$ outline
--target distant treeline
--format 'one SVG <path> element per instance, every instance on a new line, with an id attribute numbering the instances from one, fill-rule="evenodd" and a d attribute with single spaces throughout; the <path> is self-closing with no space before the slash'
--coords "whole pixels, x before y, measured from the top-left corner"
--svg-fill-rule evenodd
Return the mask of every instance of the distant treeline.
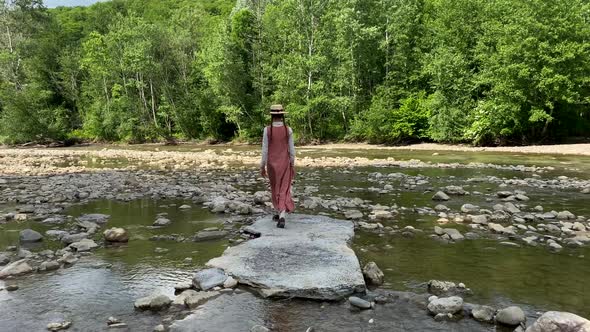
<path id="1" fill-rule="evenodd" d="M 267 109 L 271 103 L 283 103 L 289 112 L 288 121 L 300 141 L 353 140 L 394 143 L 418 140 L 483 144 L 518 144 L 558 140 L 574 136 L 590 136 L 590 3 L 586 0 L 231 0 L 115 0 L 84 7 L 46 9 L 40 0 L 0 0 L 0 142 L 11 143 L 76 139 L 135 142 L 182 139 L 259 140 L 263 128 L 269 121 Z"/>

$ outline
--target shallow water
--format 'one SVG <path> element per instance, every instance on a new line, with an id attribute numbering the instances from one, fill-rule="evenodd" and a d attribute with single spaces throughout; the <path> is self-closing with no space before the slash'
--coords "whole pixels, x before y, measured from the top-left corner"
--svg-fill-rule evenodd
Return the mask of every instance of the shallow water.
<path id="1" fill-rule="evenodd" d="M 434 206 L 432 191 L 447 185 L 461 185 L 468 191 L 482 193 L 452 199 L 444 204 L 456 211 L 466 202 L 488 208 L 499 202 L 494 196 L 496 191 L 523 189 L 531 199 L 526 205 L 531 208 L 540 203 L 548 210 L 568 210 L 577 215 L 590 216 L 590 196 L 573 191 L 510 186 L 502 189 L 495 183 L 465 183 L 468 178 L 491 175 L 507 179 L 531 177 L 530 173 L 489 169 L 465 169 L 367 167 L 350 170 L 337 169 L 299 169 L 295 188 L 298 193 L 307 186 L 318 187 L 312 195 L 324 198 L 359 197 L 374 204 L 397 205 L 401 213 L 394 220 L 385 222 L 384 226 L 412 226 L 426 231 L 408 239 L 400 235 L 378 235 L 358 230 L 353 245 L 361 262 L 375 261 L 386 274 L 384 289 L 425 293 L 427 280 L 438 279 L 465 283 L 473 292 L 465 301 L 499 307 L 512 304 L 520 305 L 532 316 L 536 311 L 565 310 L 590 318 L 589 248 L 568 249 L 554 254 L 544 247 L 511 248 L 501 245 L 497 239 L 468 240 L 453 244 L 443 244 L 428 238 L 437 217 L 415 214 L 414 208 Z M 112 215 L 107 227 L 125 227 L 132 237 L 128 245 L 103 248 L 69 268 L 43 274 L 35 274 L 16 280 L 20 288 L 17 292 L 0 291 L 0 331 L 43 331 L 47 323 L 63 318 L 74 322 L 71 331 L 104 331 L 108 316 L 116 316 L 129 325 L 131 331 L 145 331 L 160 323 L 165 316 L 134 311 L 133 304 L 135 300 L 156 290 L 172 296 L 176 282 L 190 280 L 192 273 L 210 259 L 221 254 L 230 243 L 226 240 L 202 242 L 150 241 L 152 235 L 177 234 L 188 238 L 204 228 L 221 227 L 226 218 L 222 215 L 215 215 L 189 201 L 156 201 L 145 199 L 130 202 L 98 201 L 72 207 L 65 213 L 74 217 L 87 213 L 103 213 Z M 299 331 L 313 325 L 318 331 L 493 331 L 494 327 L 465 319 L 460 323 L 448 322 L 440 323 L 427 316 L 424 309 L 401 301 L 361 313 L 351 312 L 346 304 L 288 300 L 266 301 L 246 292 L 217 298 L 198 311 L 196 331 L 248 331 L 253 324 L 265 324 L 279 331 Z M 521 156 L 510 154 L 477 154 L 442 152 L 436 157 L 427 152 L 368 150 L 372 157 L 416 158 L 436 162 L 492 162 L 556 167 L 555 171 L 542 174 L 542 179 L 563 175 L 589 178 L 590 158 L 572 157 Z M 413 176 L 428 176 L 429 184 L 403 189 L 403 180 L 385 179 L 395 190 L 382 195 L 367 188 L 384 186 L 368 177 L 371 172 L 398 172 Z M 28 221 L 0 225 L 0 248 L 17 244 L 19 229 L 30 228 L 43 232 L 54 227 Z M 150 227 L 158 213 L 165 213 L 174 224 L 161 228 Z M 252 192 L 265 189 L 264 182 L 237 186 Z M 62 248 L 60 243 L 46 241 L 33 250 Z M 347 151 L 329 151 L 327 155 L 353 156 L 366 152 Z M 342 218 L 342 211 L 320 210 L 332 216 Z M 320 150 L 300 151 L 312 157 Z M 446 225 L 466 232 L 464 225 Z M 192 209 L 179 210 L 181 204 L 190 204 Z M 317 213 L 321 211 L 298 209 L 303 213 Z M 12 206 L 3 206 L 0 211 L 11 211 Z M 156 253 L 156 248 L 169 249 L 163 253 Z M 0 281 L 1 287 L 14 281 Z"/>

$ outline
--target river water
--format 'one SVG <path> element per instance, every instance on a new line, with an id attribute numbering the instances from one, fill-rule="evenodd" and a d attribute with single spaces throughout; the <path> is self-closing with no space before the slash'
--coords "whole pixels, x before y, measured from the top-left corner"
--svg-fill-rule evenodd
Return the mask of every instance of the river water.
<path id="1" fill-rule="evenodd" d="M 428 280 L 435 279 L 465 283 L 473 292 L 464 299 L 469 303 L 486 304 L 498 308 L 516 304 L 524 309 L 531 321 L 542 311 L 553 310 L 567 311 L 590 318 L 590 285 L 587 278 L 590 273 L 590 249 L 583 247 L 552 252 L 543 246 L 504 247 L 495 237 L 444 244 L 429 238 L 438 217 L 419 214 L 414 208 L 435 206 L 431 193 L 424 193 L 424 187 L 405 188 L 403 183 L 393 181 L 394 191 L 379 193 L 369 188 L 379 185 L 371 180 L 371 173 L 400 173 L 428 178 L 430 188 L 461 184 L 466 190 L 484 194 L 461 196 L 444 204 L 457 211 L 463 203 L 469 203 L 488 208 L 497 203 L 488 201 L 485 194 L 507 189 L 490 182 L 466 183 L 467 179 L 485 176 L 520 179 L 530 177 L 527 172 L 484 168 L 429 168 L 364 167 L 360 168 L 299 168 L 295 191 L 310 187 L 318 190 L 312 194 L 326 199 L 341 197 L 360 198 L 378 204 L 398 206 L 400 213 L 395 219 L 383 222 L 384 226 L 411 226 L 425 231 L 412 236 L 379 234 L 358 230 L 352 244 L 362 264 L 374 260 L 385 273 L 385 284 L 376 291 L 393 291 L 425 294 Z M 175 283 L 190 280 L 193 273 L 210 259 L 220 255 L 230 243 L 227 239 L 203 242 L 150 241 L 151 236 L 172 234 L 188 237 L 205 228 L 222 226 L 227 216 L 213 214 L 191 201 L 142 199 L 128 202 L 101 200 L 73 206 L 65 213 L 75 218 L 84 213 L 102 213 L 110 215 L 109 227 L 123 227 L 129 230 L 131 239 L 128 245 L 101 248 L 69 268 L 26 276 L 15 280 L 0 281 L 0 288 L 15 282 L 20 288 L 14 292 L 0 291 L 0 331 L 44 331 L 47 323 L 63 319 L 73 321 L 70 331 L 105 331 L 107 318 L 113 315 L 129 325 L 129 331 L 148 331 L 161 322 L 168 323 L 177 316 L 168 313 L 158 314 L 135 311 L 132 304 L 136 299 L 158 291 L 173 296 Z M 436 322 L 410 297 L 401 296 L 391 303 L 363 312 L 351 311 L 346 303 L 331 303 L 295 300 L 264 300 L 245 290 L 211 300 L 185 321 L 195 331 L 247 331 L 255 324 L 267 325 L 277 331 L 304 331 L 311 326 L 317 331 L 495 331 L 496 327 L 466 318 L 458 322 Z M 446 152 L 435 155 L 429 152 L 356 151 L 352 150 L 324 151 L 312 149 L 298 152 L 309 157 L 368 155 L 373 158 L 417 159 L 430 162 L 491 163 L 504 165 L 551 166 L 555 169 L 541 174 L 541 178 L 554 178 L 561 175 L 583 179 L 590 178 L 590 158 L 560 156 Z M 523 189 L 530 198 L 529 206 L 542 205 L 546 211 L 568 210 L 575 214 L 590 217 L 590 196 L 575 191 L 512 186 L 510 190 Z M 18 231 L 29 227 L 43 233 L 52 227 L 30 222 L 0 224 L 0 248 L 18 244 Z M 167 213 L 172 225 L 159 229 L 150 226 L 160 213 Z M 300 208 L 300 213 L 320 213 L 342 218 L 341 212 L 328 209 L 308 210 Z M 242 185 L 239 189 L 253 192 L 266 188 L 263 183 Z M 62 248 L 59 243 L 44 241 L 36 250 Z M 170 149 L 189 151 L 205 148 L 194 146 Z M 14 206 L 0 206 L 0 213 L 10 211 Z M 452 225 L 457 229 L 463 233 L 468 230 L 462 225 Z M 179 210 L 181 204 L 190 204 L 192 209 Z M 99 163 L 94 167 L 115 167 L 108 163 Z"/>

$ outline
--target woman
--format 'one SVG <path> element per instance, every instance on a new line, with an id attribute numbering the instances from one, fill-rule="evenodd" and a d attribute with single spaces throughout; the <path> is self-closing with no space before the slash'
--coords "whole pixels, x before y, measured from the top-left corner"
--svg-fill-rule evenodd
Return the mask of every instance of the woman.
<path id="1" fill-rule="evenodd" d="M 284 116 L 286 113 L 282 105 L 277 104 L 270 107 L 271 121 L 271 125 L 265 128 L 263 134 L 261 169 L 261 175 L 269 178 L 270 182 L 273 206 L 277 212 L 273 217 L 273 221 L 277 221 L 277 227 L 284 228 L 286 213 L 293 211 L 295 207 L 294 202 L 291 196 L 291 184 L 294 177 L 294 163 L 295 153 L 292 129 L 286 126 Z"/>

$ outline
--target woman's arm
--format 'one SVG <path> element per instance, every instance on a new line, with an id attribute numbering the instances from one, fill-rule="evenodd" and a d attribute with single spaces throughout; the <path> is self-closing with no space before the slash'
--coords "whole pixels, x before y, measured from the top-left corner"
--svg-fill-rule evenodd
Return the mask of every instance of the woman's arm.
<path id="1" fill-rule="evenodd" d="M 267 131 L 265 127 L 263 130 L 262 153 L 262 154 L 260 166 L 262 173 L 261 171 L 262 176 L 265 176 L 265 167 L 267 163 L 268 153 L 268 142 Z"/>
<path id="2" fill-rule="evenodd" d="M 289 148 L 290 162 L 291 166 L 294 166 L 295 156 L 295 149 L 293 136 L 293 132 L 291 128 L 289 126 Z"/>

